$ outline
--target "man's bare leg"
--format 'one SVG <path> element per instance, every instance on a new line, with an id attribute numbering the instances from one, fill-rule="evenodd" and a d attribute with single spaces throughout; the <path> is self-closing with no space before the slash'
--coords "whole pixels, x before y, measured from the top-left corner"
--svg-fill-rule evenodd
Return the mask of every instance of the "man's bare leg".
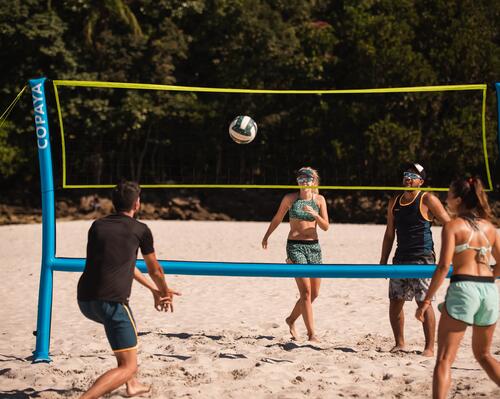
<path id="1" fill-rule="evenodd" d="M 130 397 L 137 396 L 146 393 L 150 392 L 151 388 L 151 386 L 139 383 L 139 382 L 135 376 L 126 383 L 127 389 L 127 396 Z"/>
<path id="2" fill-rule="evenodd" d="M 389 352 L 397 352 L 405 350 L 404 333 L 404 315 L 403 308 L 405 301 L 404 299 L 390 299 L 390 304 L 389 313 L 390 321 L 395 340 L 395 346 Z"/>
<path id="3" fill-rule="evenodd" d="M 424 350 L 422 353 L 423 356 L 430 357 L 434 356 L 434 349 L 435 337 L 436 325 L 435 314 L 433 308 L 431 304 L 425 312 L 424 317 L 423 327 L 425 339 L 425 345 Z M 416 302 L 420 308 L 423 304 L 423 302 Z"/>
<path id="4" fill-rule="evenodd" d="M 137 349 L 131 349 L 131 350 L 120 352 L 114 352 L 118 363 L 118 367 L 107 371 L 98 378 L 87 392 L 82 395 L 80 399 L 96 399 L 116 389 L 130 380 L 133 379 L 137 370 Z"/>

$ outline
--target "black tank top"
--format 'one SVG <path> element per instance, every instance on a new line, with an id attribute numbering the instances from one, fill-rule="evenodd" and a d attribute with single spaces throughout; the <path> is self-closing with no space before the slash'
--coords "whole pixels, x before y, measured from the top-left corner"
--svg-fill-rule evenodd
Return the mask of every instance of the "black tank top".
<path id="1" fill-rule="evenodd" d="M 395 255 L 395 259 L 410 259 L 421 256 L 432 255 L 434 250 L 431 229 L 431 221 L 425 218 L 421 212 L 421 205 L 423 197 L 427 193 L 419 192 L 413 201 L 407 204 L 401 203 L 403 193 L 396 198 L 392 211 L 394 216 L 397 241 L 397 246 Z"/>

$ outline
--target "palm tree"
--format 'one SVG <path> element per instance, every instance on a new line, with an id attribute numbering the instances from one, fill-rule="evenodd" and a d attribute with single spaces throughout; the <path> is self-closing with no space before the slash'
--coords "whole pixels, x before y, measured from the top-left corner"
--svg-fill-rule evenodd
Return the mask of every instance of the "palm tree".
<path id="1" fill-rule="evenodd" d="M 89 15 L 85 22 L 84 31 L 85 40 L 87 45 L 92 45 L 94 33 L 98 21 L 105 19 L 109 16 L 116 17 L 128 27 L 129 27 L 135 37 L 141 37 L 143 34 L 142 30 L 133 12 L 127 4 L 122 0 L 108 0 L 100 1 L 98 0 L 93 2 Z"/>

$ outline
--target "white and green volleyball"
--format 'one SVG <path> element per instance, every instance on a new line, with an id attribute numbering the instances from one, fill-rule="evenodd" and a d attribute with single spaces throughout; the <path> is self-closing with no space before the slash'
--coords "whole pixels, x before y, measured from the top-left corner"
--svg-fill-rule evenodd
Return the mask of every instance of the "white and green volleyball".
<path id="1" fill-rule="evenodd" d="M 229 132 L 230 136 L 236 143 L 241 144 L 247 144 L 254 140 L 257 133 L 257 125 L 255 121 L 251 117 L 247 116 L 237 116 L 231 123 L 229 127 Z"/>

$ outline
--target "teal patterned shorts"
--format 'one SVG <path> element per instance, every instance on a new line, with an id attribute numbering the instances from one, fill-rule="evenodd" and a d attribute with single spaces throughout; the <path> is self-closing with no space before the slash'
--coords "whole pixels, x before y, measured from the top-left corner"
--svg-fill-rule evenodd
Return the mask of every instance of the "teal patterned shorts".
<path id="1" fill-rule="evenodd" d="M 317 240 L 287 240 L 287 245 L 286 249 L 288 258 L 292 263 L 297 264 L 322 264 L 322 257 L 321 248 Z"/>

